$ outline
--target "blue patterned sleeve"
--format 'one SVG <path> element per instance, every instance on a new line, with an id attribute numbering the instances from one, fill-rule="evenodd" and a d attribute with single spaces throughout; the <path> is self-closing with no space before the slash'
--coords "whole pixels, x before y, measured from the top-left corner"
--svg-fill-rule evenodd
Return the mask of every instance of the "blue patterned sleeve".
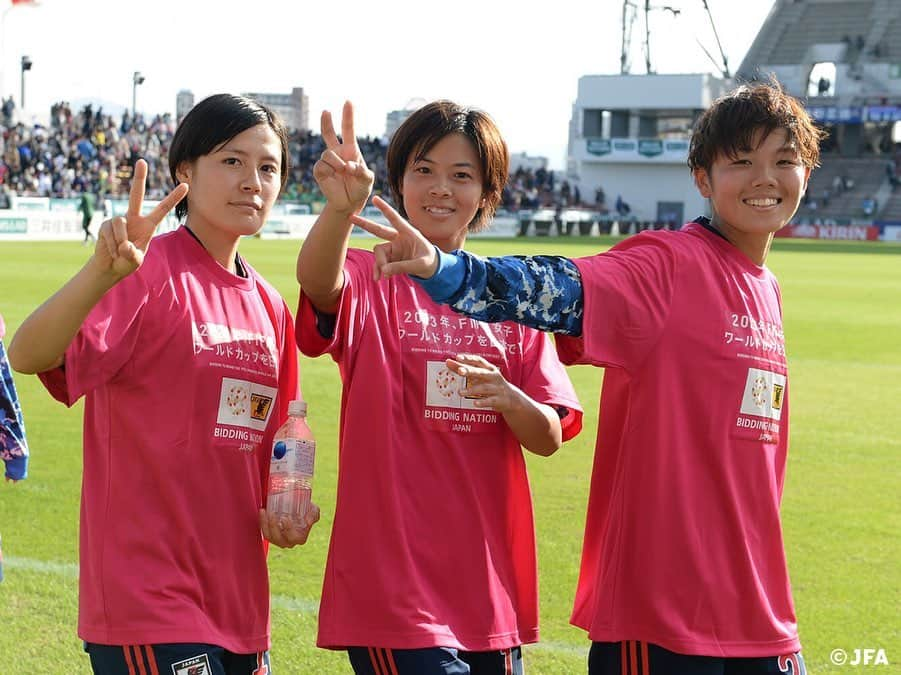
<path id="1" fill-rule="evenodd" d="M 488 322 L 513 321 L 542 331 L 577 336 L 581 335 L 584 300 L 581 277 L 575 264 L 563 256 L 508 256 L 492 258 L 482 258 L 458 249 L 450 254 L 440 253 L 438 272 L 428 280 L 416 279 L 436 302 L 447 304 L 456 311 L 479 320 Z"/>
<path id="2" fill-rule="evenodd" d="M 5 465 L 5 477 L 12 480 L 21 480 L 27 477 L 28 449 L 25 434 L 25 429 L 18 397 L 6 354 L 2 342 L 0 342 L 0 457 Z"/>

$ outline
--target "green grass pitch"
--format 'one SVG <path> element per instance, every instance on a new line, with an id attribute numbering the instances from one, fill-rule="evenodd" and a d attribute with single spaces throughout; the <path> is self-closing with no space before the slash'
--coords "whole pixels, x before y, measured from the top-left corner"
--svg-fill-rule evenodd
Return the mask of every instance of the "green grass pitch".
<path id="1" fill-rule="evenodd" d="M 848 672 L 829 662 L 832 649 L 882 648 L 892 666 L 879 672 L 901 672 L 899 605 L 901 425 L 901 246 L 889 244 L 777 241 L 768 263 L 782 283 L 792 384 L 792 430 L 789 468 L 783 503 L 783 524 L 804 651 L 810 674 Z M 81 403 L 69 410 L 51 400 L 35 377 L 17 376 L 32 454 L 28 481 L 0 486 L 0 520 L 6 577 L 0 586 L 0 673 L 30 672 L 57 675 L 91 672 L 76 633 L 77 581 L 77 533 L 81 471 Z M 584 633 L 568 624 L 577 573 L 596 426 L 601 371 L 578 366 L 569 370 L 586 410 L 585 431 L 551 458 L 529 457 L 537 522 L 541 595 L 542 643 L 525 648 L 527 671 L 538 675 L 585 673 L 588 642 Z M 307 546 L 285 551 L 274 548 L 270 555 L 273 601 L 273 668 L 282 675 L 350 673 L 345 655 L 314 647 L 317 608 L 335 497 L 339 382 L 336 366 L 326 357 L 301 360 L 302 383 L 318 445 L 314 494 L 324 513 Z M 24 317 L 78 269 L 90 252 L 76 242 L 20 243 L 0 242 L 0 309 L 8 325 L 7 342 Z M 246 240 L 241 251 L 296 307 L 294 266 L 299 240 Z M 553 253 L 579 257 L 607 248 L 613 240 L 602 238 L 472 240 L 469 248 L 480 254 Z M 373 239 L 354 242 L 369 247 Z"/>

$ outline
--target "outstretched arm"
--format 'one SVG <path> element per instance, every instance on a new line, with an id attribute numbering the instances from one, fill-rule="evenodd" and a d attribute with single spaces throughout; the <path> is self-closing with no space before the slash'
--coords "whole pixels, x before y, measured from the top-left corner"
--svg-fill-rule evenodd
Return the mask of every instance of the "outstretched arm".
<path id="1" fill-rule="evenodd" d="M 440 251 L 384 201 L 376 198 L 372 201 L 385 215 L 391 226 L 385 226 L 358 216 L 352 218 L 354 223 L 386 241 L 374 247 L 375 259 L 374 279 L 380 279 L 403 273 L 410 274 L 419 282 L 434 301 L 451 306 L 454 310 L 482 321 L 495 322 L 509 320 L 544 331 L 577 336 L 582 333 L 583 293 L 581 277 L 574 263 L 567 258 L 555 256 L 506 256 L 486 259 L 458 250 L 448 254 Z"/>
<path id="2" fill-rule="evenodd" d="M 353 105 L 346 101 L 342 115 L 342 138 L 340 142 L 335 132 L 330 113 L 324 110 L 321 117 L 321 133 L 327 147 L 313 169 L 314 176 L 327 201 L 325 206 L 304 241 L 297 259 L 297 279 L 303 291 L 318 311 L 333 314 L 337 307 L 344 281 L 343 270 L 349 238 L 353 227 L 351 216 L 360 211 L 366 203 L 374 181 L 374 175 L 366 166 L 354 134 Z"/>
<path id="3" fill-rule="evenodd" d="M 90 311 L 110 288 L 140 267 L 154 232 L 165 216 L 189 192 L 186 184 L 180 184 L 146 216 L 141 215 L 148 164 L 143 160 L 137 161 L 129 199 L 129 206 L 125 217 L 116 217 L 103 223 L 98 234 L 94 253 L 81 270 L 67 283 L 29 316 L 18 329 L 9 346 L 9 361 L 14 370 L 24 373 L 40 373 L 63 364 L 63 355 Z"/>
<path id="4" fill-rule="evenodd" d="M 562 427 L 560 417 L 551 406 L 537 402 L 507 380 L 496 366 L 478 355 L 462 354 L 445 362 L 448 369 L 466 379 L 466 386 L 459 392 L 462 396 L 473 399 L 475 407 L 488 407 L 500 413 L 523 447 L 536 454 L 550 456 L 562 445 Z"/>

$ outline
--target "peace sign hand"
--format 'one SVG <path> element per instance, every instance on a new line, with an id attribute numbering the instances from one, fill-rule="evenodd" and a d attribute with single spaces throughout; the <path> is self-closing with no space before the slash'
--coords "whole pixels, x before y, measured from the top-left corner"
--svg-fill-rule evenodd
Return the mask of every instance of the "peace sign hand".
<path id="1" fill-rule="evenodd" d="M 187 195 L 188 185 L 182 182 L 173 190 L 147 215 L 141 215 L 148 169 L 146 161 L 140 158 L 135 165 L 133 180 L 129 196 L 129 204 L 125 217 L 115 217 L 102 223 L 97 238 L 93 260 L 98 269 L 111 272 L 117 281 L 134 272 L 142 263 L 154 232 L 167 213 Z"/>
<path id="2" fill-rule="evenodd" d="M 434 245 L 385 201 L 379 197 L 373 197 L 373 203 L 385 216 L 392 226 L 386 226 L 356 215 L 352 216 L 351 221 L 371 234 L 386 241 L 372 248 L 375 258 L 373 275 L 374 281 L 404 273 L 426 278 L 432 277 L 437 270 L 438 258 Z"/>
<path id="3" fill-rule="evenodd" d="M 374 184 L 374 174 L 367 167 L 356 140 L 354 131 L 353 106 L 348 100 L 344 105 L 342 115 L 342 138 L 340 142 L 335 131 L 330 112 L 324 110 L 321 116 L 321 135 L 326 144 L 326 149 L 313 167 L 313 175 L 331 207 L 336 211 L 349 215 L 361 211 L 367 200 Z"/>

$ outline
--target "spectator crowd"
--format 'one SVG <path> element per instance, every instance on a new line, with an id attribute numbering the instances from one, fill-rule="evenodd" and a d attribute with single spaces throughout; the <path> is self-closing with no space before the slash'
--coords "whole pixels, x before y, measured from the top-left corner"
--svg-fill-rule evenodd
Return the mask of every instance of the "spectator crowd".
<path id="1" fill-rule="evenodd" d="M 168 149 L 176 127 L 176 120 L 169 114 L 157 115 L 151 118 L 125 111 L 119 120 L 88 104 L 77 113 L 65 101 L 52 106 L 49 127 L 40 124 L 26 125 L 14 121 L 14 105 L 8 100 L 3 103 L 0 125 L 0 181 L 18 195 L 69 198 L 88 192 L 108 197 L 127 197 L 134 162 L 142 156 L 148 163 L 147 195 L 156 199 L 172 188 L 168 167 Z M 291 172 L 284 198 L 297 199 L 306 194 L 317 195 L 311 168 L 325 147 L 321 138 L 308 132 L 292 132 L 290 136 Z M 379 187 L 385 186 L 385 147 L 379 139 L 361 139 L 361 148 L 367 161 L 375 172 Z"/>
<path id="2" fill-rule="evenodd" d="M 76 198 L 87 192 L 106 198 L 127 198 L 133 166 L 139 157 L 148 161 L 147 197 L 159 198 L 172 188 L 168 167 L 168 149 L 176 127 L 176 120 L 169 114 L 147 117 L 125 111 L 120 119 L 88 104 L 75 113 L 69 103 L 61 102 L 52 106 L 49 127 L 39 124 L 28 125 L 15 121 L 15 104 L 9 98 L 0 105 L 0 191 L 11 191 L 20 196 Z M 588 201 L 584 201 L 578 186 L 557 179 L 553 170 L 516 167 L 511 173 L 503 194 L 502 207 L 508 210 L 585 206 L 603 209 L 605 196 L 600 186 Z M 316 201 L 322 199 L 312 174 L 313 166 L 326 147 L 321 136 L 308 131 L 289 132 L 290 172 L 283 199 L 290 201 Z M 374 194 L 388 194 L 386 167 L 386 143 L 378 138 L 363 137 L 357 140 L 367 163 L 375 174 Z"/>
<path id="3" fill-rule="evenodd" d="M 18 195 L 66 198 L 76 197 L 85 192 L 115 197 L 127 195 L 133 164 L 141 156 L 149 163 L 148 192 L 151 196 L 160 195 L 168 186 L 167 150 L 175 128 L 174 120 L 168 115 L 157 116 L 150 120 L 126 112 L 118 122 L 100 108 L 95 111 L 90 104 L 75 114 L 65 101 L 52 106 L 49 127 L 40 124 L 28 125 L 14 122 L 12 105 L 4 101 L 0 149 L 0 181 Z"/>

